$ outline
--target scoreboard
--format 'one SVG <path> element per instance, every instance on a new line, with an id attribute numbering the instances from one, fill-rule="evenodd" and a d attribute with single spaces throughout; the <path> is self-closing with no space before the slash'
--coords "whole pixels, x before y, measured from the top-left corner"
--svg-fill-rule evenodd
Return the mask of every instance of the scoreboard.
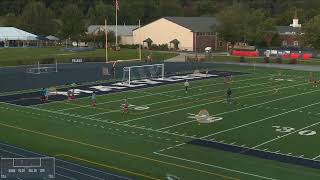
<path id="1" fill-rule="evenodd" d="M 0 160 L 1 162 L 0 167 L 1 171 L 1 175 L 0 177 L 1 179 L 12 178 L 43 178 L 54 179 L 55 177 L 55 158 L 49 157 L 41 157 L 39 158 L 1 158 Z"/>

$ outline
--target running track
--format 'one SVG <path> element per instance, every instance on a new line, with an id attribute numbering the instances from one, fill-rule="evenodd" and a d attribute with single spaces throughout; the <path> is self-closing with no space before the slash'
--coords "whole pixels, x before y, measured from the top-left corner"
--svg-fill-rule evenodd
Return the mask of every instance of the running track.
<path id="1" fill-rule="evenodd" d="M 130 178 L 129 178 L 112 173 L 103 171 L 96 169 L 76 164 L 71 162 L 56 158 L 55 175 L 55 180 L 130 180 Z M 20 157 L 46 157 L 45 155 L 23 149 L 18 147 L 3 143 L 0 142 L 0 157 L 12 158 L 15 157 L 15 158 Z M 49 180 L 45 178 L 44 178 L 41 180 Z M 22 178 L 18 178 L 16 179 L 22 180 Z"/>

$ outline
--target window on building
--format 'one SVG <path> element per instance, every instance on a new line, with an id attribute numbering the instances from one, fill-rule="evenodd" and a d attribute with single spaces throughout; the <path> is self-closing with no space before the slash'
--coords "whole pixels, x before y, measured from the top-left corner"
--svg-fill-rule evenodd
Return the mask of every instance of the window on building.
<path id="1" fill-rule="evenodd" d="M 282 41 L 282 45 L 285 46 L 287 46 L 287 41 Z"/>
<path id="2" fill-rule="evenodd" d="M 299 42 L 298 41 L 294 41 L 294 46 L 299 46 Z"/>
<path id="3" fill-rule="evenodd" d="M 219 47 L 222 47 L 223 46 L 223 42 L 221 41 L 219 41 Z"/>

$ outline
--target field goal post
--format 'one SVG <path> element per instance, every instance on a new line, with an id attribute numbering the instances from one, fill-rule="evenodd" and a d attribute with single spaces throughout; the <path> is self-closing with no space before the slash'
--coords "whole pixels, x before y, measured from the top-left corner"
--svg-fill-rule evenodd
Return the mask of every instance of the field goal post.
<path id="1" fill-rule="evenodd" d="M 164 64 L 153 64 L 149 65 L 134 66 L 124 67 L 123 70 L 123 82 L 128 84 L 130 85 L 133 80 L 150 79 L 164 79 L 164 75 L 165 73 L 164 68 Z"/>

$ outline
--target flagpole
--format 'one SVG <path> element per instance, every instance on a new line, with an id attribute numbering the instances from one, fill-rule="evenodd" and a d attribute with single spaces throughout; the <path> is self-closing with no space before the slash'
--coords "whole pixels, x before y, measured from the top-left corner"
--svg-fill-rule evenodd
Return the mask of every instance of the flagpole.
<path id="1" fill-rule="evenodd" d="M 116 0 L 116 4 L 115 9 L 116 7 L 115 11 L 116 9 L 116 35 L 115 33 L 116 37 L 116 49 L 118 46 L 118 14 L 119 4 L 118 0 Z"/>
<path id="2" fill-rule="evenodd" d="M 142 60 L 142 56 L 141 47 L 141 22 L 139 18 L 139 59 Z"/>
<path id="3" fill-rule="evenodd" d="M 107 64 L 108 61 L 108 38 L 107 23 L 107 19 L 105 19 L 105 39 L 106 43 L 105 44 L 105 53 L 106 57 L 105 58 Z"/>

